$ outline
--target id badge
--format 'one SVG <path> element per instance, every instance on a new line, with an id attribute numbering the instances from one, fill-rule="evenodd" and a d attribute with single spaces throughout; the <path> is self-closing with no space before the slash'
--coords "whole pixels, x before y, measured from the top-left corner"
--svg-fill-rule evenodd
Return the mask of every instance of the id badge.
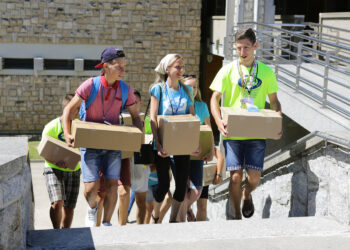
<path id="1" fill-rule="evenodd" d="M 254 103 L 254 98 L 248 97 L 244 97 L 246 98 L 242 98 L 241 101 L 241 108 L 247 109 L 246 108 L 247 104 L 253 105 Z"/>

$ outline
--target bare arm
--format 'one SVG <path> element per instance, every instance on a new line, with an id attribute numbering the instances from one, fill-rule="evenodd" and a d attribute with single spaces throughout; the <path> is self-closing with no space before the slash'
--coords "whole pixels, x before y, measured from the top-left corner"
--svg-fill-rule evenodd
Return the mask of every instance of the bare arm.
<path id="1" fill-rule="evenodd" d="M 190 114 L 193 114 L 191 115 L 195 116 L 195 110 L 193 105 L 191 106 L 189 106 L 189 110 Z"/>
<path id="2" fill-rule="evenodd" d="M 133 106 L 128 106 L 127 108 L 132 118 L 132 121 L 133 125 L 140 129 L 142 132 L 143 130 L 143 124 L 140 117 L 136 107 L 136 105 L 131 105 Z"/>
<path id="3" fill-rule="evenodd" d="M 273 93 L 268 95 L 270 102 L 270 109 L 274 110 L 280 114 L 282 116 L 281 104 L 280 103 L 277 96 L 277 93 Z"/>
<path id="4" fill-rule="evenodd" d="M 214 91 L 214 92 L 212 95 L 210 102 L 210 106 L 211 114 L 212 114 L 214 118 L 218 128 L 220 132 L 223 136 L 227 137 L 228 133 L 226 129 L 227 124 L 221 119 L 221 114 L 219 104 L 222 94 L 220 92 Z"/>
<path id="5" fill-rule="evenodd" d="M 158 114 L 159 103 L 158 99 L 154 96 L 152 94 L 151 98 L 150 109 L 150 121 L 153 137 L 155 141 L 157 150 L 158 150 L 158 155 L 160 155 L 162 157 L 168 157 L 169 155 L 163 150 L 162 146 L 159 141 L 158 132 L 157 114 Z"/>
<path id="6" fill-rule="evenodd" d="M 62 117 L 62 124 L 64 132 L 66 143 L 67 141 L 68 146 L 72 147 L 73 145 L 74 139 L 71 134 L 71 122 L 74 117 L 73 116 L 74 112 L 79 108 L 82 102 L 81 98 L 76 94 L 73 98 L 64 109 Z"/>
<path id="7" fill-rule="evenodd" d="M 225 163 L 223 154 L 221 152 L 218 148 L 215 148 L 215 155 L 217 159 L 217 169 L 216 174 L 220 174 L 220 176 L 224 167 L 224 163 Z M 222 177 L 216 175 L 214 179 L 213 184 L 218 184 L 222 181 Z"/>
<path id="8" fill-rule="evenodd" d="M 278 99 L 277 94 L 278 93 L 273 93 L 268 95 L 270 102 L 270 109 L 274 110 L 279 113 L 279 114 L 282 118 L 282 114 L 281 105 Z M 274 139 L 278 140 L 279 139 L 282 137 L 283 131 L 283 130 L 279 133 L 278 133 Z"/>
<path id="9" fill-rule="evenodd" d="M 215 148 L 214 142 L 214 138 L 212 134 L 212 136 L 213 146 L 211 151 L 206 155 L 202 158 L 202 160 L 207 161 L 211 161 L 213 159 L 214 153 L 214 146 Z M 209 126 L 211 129 L 210 117 L 206 117 L 204 121 L 205 125 Z"/>

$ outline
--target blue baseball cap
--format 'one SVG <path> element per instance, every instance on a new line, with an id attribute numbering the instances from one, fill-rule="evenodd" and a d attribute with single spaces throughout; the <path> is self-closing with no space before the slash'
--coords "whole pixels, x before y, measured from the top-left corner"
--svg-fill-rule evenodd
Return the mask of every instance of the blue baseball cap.
<path id="1" fill-rule="evenodd" d="M 103 67 L 103 63 L 110 61 L 116 58 L 120 58 L 125 57 L 125 54 L 123 50 L 119 48 L 115 47 L 110 47 L 105 49 L 104 49 L 101 55 L 101 63 L 100 63 L 94 67 L 97 68 L 101 68 Z"/>

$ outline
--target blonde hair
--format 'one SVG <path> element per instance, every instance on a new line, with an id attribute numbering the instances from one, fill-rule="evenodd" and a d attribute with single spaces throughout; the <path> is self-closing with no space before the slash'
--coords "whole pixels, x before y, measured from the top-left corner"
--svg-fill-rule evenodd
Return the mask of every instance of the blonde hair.
<path id="1" fill-rule="evenodd" d="M 156 77 L 154 82 L 150 87 L 150 91 L 154 86 L 159 84 L 161 88 L 165 88 L 165 83 L 168 77 L 168 74 L 163 74 L 156 71 Z M 183 60 L 183 58 L 181 55 L 177 54 L 173 54 L 173 55 L 169 60 L 168 65 L 171 66 L 176 60 L 181 59 Z M 187 94 L 193 102 L 194 99 L 186 85 L 181 81 L 179 81 L 179 83 L 184 90 L 185 90 Z"/>
<path id="2" fill-rule="evenodd" d="M 199 87 L 199 82 L 197 78 L 192 76 L 189 76 L 182 79 L 183 84 L 184 83 L 189 80 L 190 80 L 194 79 L 196 84 L 197 89 L 197 93 L 195 97 L 194 95 L 194 100 L 197 101 L 203 102 L 201 95 L 201 93 Z"/>

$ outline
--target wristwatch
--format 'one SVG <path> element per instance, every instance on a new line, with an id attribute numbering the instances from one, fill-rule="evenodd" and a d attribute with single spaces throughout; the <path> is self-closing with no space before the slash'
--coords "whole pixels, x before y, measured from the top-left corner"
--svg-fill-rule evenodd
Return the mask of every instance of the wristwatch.
<path id="1" fill-rule="evenodd" d="M 222 175 L 218 173 L 215 175 L 218 176 L 221 178 L 222 178 Z"/>

